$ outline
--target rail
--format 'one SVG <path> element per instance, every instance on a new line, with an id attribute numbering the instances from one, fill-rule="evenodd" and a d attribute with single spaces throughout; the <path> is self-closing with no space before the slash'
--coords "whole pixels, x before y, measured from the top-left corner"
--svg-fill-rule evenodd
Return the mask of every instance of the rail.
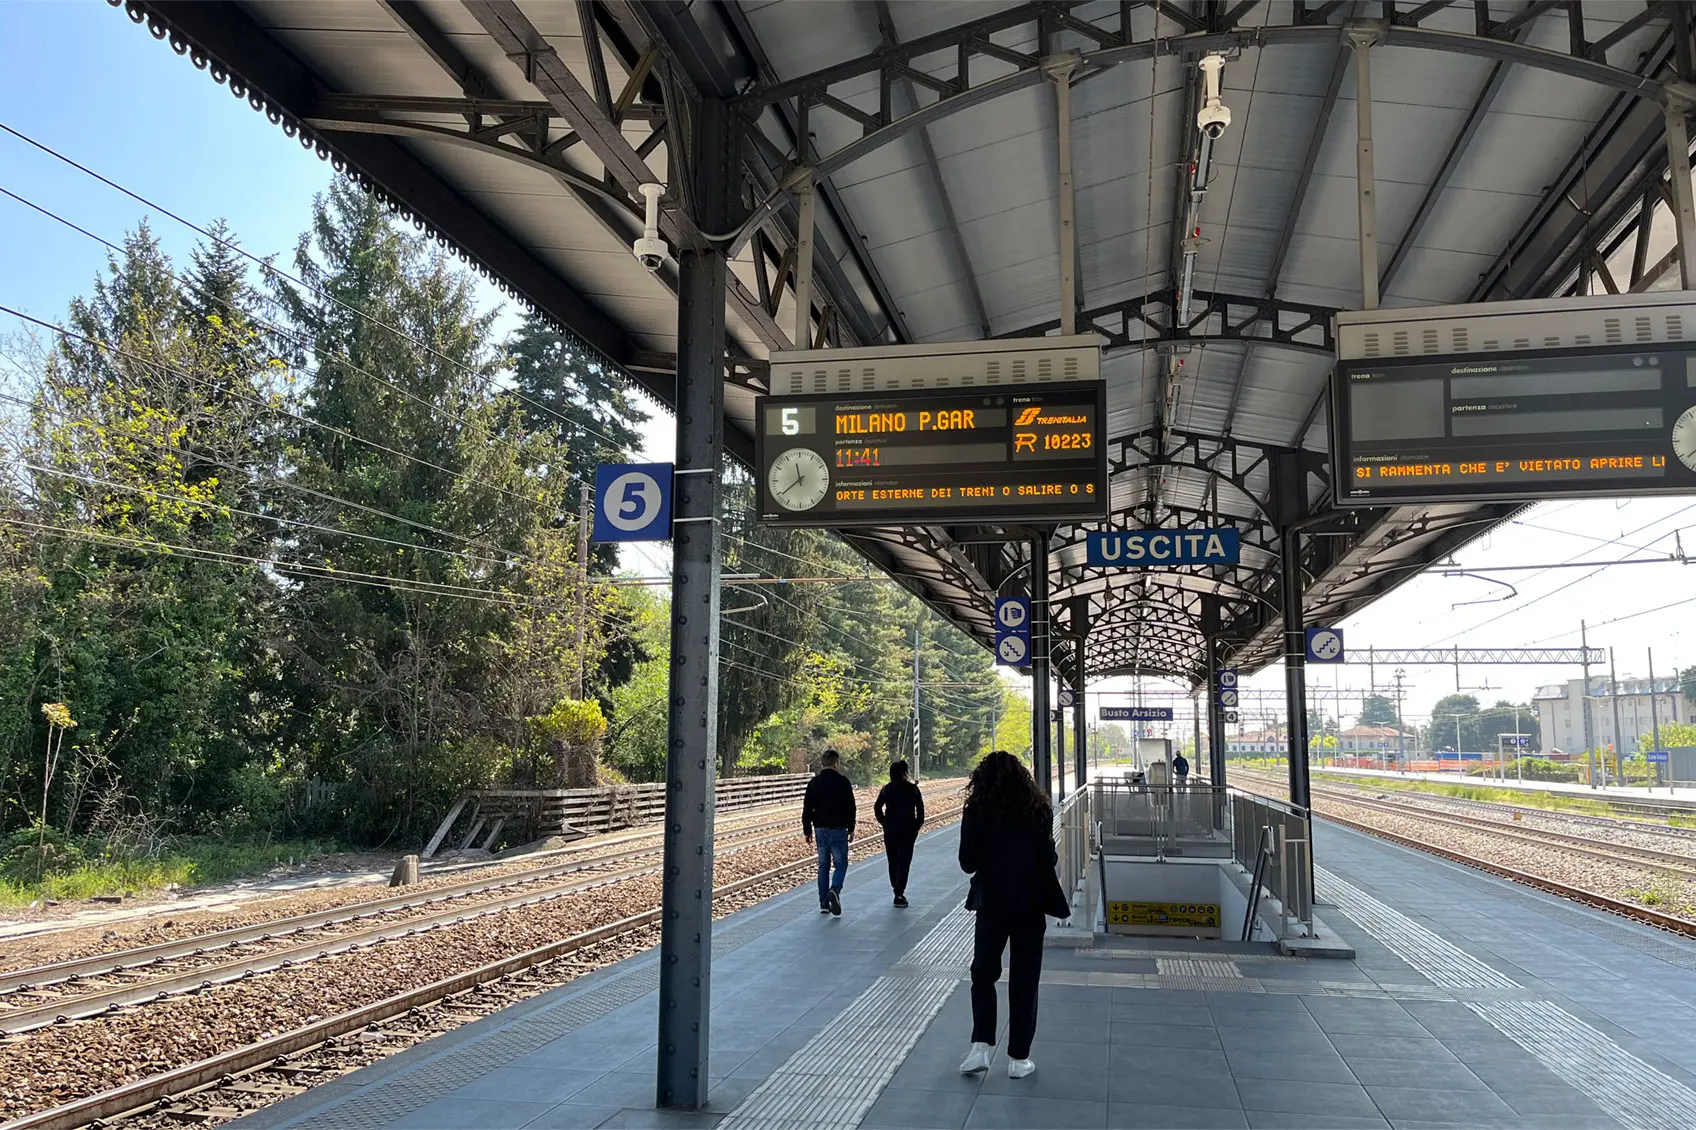
<path id="1" fill-rule="evenodd" d="M 1215 839 L 1224 822 L 1226 789 L 1208 784 L 1156 785 L 1135 784 L 1123 778 L 1100 778 L 1090 784 L 1093 808 L 1103 835 L 1141 839 L 1151 842 L 1157 855 L 1163 855 L 1176 842 Z"/>
<path id="2" fill-rule="evenodd" d="M 1263 876 L 1260 885 L 1279 903 L 1282 922 L 1281 936 L 1289 936 L 1291 919 L 1299 925 L 1301 934 L 1312 936 L 1313 908 L 1310 819 L 1306 809 L 1266 797 L 1229 789 L 1233 859 L 1251 874 Z"/>
<path id="3" fill-rule="evenodd" d="M 1089 865 L 1093 852 L 1093 815 L 1090 790 L 1086 788 L 1073 793 L 1063 803 L 1055 816 L 1053 829 L 1057 855 L 1056 872 L 1062 889 L 1070 900 L 1076 900 L 1080 889 L 1087 886 Z M 1087 897 L 1084 904 L 1086 912 L 1091 908 Z"/>

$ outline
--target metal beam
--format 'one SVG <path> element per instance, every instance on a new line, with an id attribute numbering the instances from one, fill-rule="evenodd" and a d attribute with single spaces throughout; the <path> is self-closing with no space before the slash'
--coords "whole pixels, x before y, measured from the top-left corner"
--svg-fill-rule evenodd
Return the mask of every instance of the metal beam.
<path id="1" fill-rule="evenodd" d="M 1165 289 L 1155 293 L 1139 295 L 1084 310 L 1078 315 L 1078 331 L 1099 333 L 1107 350 L 1152 348 L 1161 343 L 1184 342 L 1242 341 L 1334 357 L 1336 349 L 1330 323 L 1337 311 L 1329 307 L 1271 299 L 1202 291 L 1193 292 L 1191 322 L 1179 325 L 1172 291 Z M 996 339 L 1051 336 L 1062 331 L 1059 318 L 995 334 Z"/>
<path id="2" fill-rule="evenodd" d="M 1352 52 L 1346 44 L 1337 51 L 1326 90 L 1311 134 L 1305 159 L 1302 164 L 1292 201 L 1286 213 L 1283 227 L 1278 238 L 1267 277 L 1266 295 L 1269 299 L 1275 295 L 1285 259 L 1293 240 L 1295 231 L 1318 160 L 1343 84 Z"/>

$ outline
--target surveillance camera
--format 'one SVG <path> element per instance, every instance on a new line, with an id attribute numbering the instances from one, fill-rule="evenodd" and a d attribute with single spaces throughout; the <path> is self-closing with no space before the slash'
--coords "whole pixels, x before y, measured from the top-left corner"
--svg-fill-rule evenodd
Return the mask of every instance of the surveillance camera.
<path id="1" fill-rule="evenodd" d="M 668 247 L 663 239 L 643 237 L 634 241 L 632 249 L 635 256 L 646 270 L 657 273 L 668 258 Z"/>
<path id="2" fill-rule="evenodd" d="M 669 248 L 658 232 L 658 208 L 659 200 L 664 191 L 664 186 L 656 183 L 645 183 L 639 186 L 639 191 L 645 199 L 644 235 L 633 242 L 632 251 L 644 268 L 651 272 L 658 272 L 668 257 Z"/>
<path id="3" fill-rule="evenodd" d="M 1231 110 L 1218 102 L 1204 107 L 1197 114 L 1197 125 L 1209 139 L 1216 140 L 1222 136 L 1231 122 Z"/>

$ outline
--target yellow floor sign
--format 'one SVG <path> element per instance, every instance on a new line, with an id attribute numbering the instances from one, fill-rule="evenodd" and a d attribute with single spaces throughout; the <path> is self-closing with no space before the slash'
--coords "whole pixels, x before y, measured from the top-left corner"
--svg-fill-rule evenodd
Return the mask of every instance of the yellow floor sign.
<path id="1" fill-rule="evenodd" d="M 1220 922 L 1220 907 L 1216 904 L 1191 904 L 1154 902 L 1109 901 L 1107 905 L 1107 918 L 1109 925 L 1217 928 Z"/>

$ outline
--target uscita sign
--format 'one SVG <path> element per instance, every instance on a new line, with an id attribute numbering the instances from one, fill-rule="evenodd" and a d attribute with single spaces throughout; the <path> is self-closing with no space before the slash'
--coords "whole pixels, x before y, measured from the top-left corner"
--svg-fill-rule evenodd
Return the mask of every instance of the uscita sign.
<path id="1" fill-rule="evenodd" d="M 1193 565 L 1234 564 L 1238 562 L 1240 553 L 1240 534 L 1235 528 L 1197 530 L 1154 530 L 1093 532 L 1086 536 L 1087 565 L 1101 567 L 1151 567 Z"/>

